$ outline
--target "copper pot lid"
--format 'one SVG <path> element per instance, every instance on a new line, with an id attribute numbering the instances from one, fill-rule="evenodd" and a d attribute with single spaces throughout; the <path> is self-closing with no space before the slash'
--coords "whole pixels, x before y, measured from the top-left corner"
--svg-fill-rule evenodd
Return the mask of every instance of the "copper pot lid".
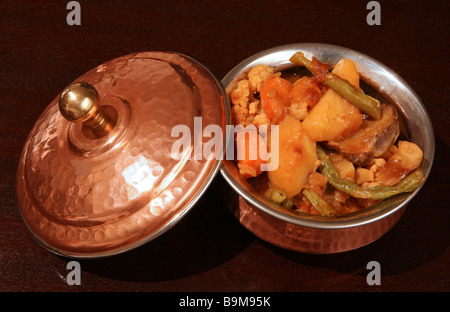
<path id="1" fill-rule="evenodd" d="M 220 82 L 203 66 L 191 58 L 175 53 L 155 52 L 132 54 L 109 61 L 88 72 L 79 78 L 51 102 L 34 126 L 23 148 L 17 175 L 17 188 L 20 211 L 25 222 L 34 237 L 48 249 L 63 256 L 79 258 L 94 258 L 117 254 L 144 244 L 168 230 L 191 209 L 207 188 L 219 169 L 226 138 L 222 135 L 219 145 L 214 145 L 215 157 L 207 156 L 202 153 L 203 148 L 211 148 L 211 135 L 207 135 L 210 124 L 224 132 L 230 118 L 226 96 Z"/>

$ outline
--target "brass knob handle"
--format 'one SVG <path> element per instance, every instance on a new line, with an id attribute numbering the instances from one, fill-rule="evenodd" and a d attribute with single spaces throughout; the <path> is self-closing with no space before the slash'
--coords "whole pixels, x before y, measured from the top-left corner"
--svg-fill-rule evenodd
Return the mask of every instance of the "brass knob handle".
<path id="1" fill-rule="evenodd" d="M 96 89 L 92 85 L 85 83 L 73 83 L 66 88 L 61 94 L 59 101 L 59 109 L 64 118 L 71 122 L 78 123 L 82 123 L 90 128 L 90 129 L 97 138 L 101 138 L 107 134 L 112 130 L 113 126 L 110 119 L 100 106 L 99 95 Z"/>

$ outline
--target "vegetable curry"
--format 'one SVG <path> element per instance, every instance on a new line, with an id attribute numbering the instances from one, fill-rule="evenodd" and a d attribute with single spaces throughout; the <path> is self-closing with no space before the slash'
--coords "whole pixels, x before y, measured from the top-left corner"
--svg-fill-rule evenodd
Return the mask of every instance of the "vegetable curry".
<path id="1" fill-rule="evenodd" d="M 262 193 L 272 202 L 301 213 L 316 214 L 333 217 L 367 208 L 386 198 L 405 192 L 412 192 L 424 183 L 425 178 L 420 166 L 423 159 L 423 151 L 415 144 L 401 137 L 399 116 L 394 106 L 388 103 L 383 103 L 364 92 L 360 85 L 360 77 L 355 63 L 349 59 L 342 59 L 331 68 L 314 57 L 310 60 L 298 51 L 289 60 L 306 71 L 307 75 L 288 75 L 265 65 L 257 65 L 248 72 L 247 76 L 238 82 L 231 95 L 233 122 L 237 125 L 256 127 L 278 125 L 278 147 L 272 147 L 267 137 L 271 135 L 270 130 L 263 141 L 263 133 L 256 144 L 245 144 L 246 157 L 236 162 L 240 173 L 256 191 Z M 264 172 L 259 169 L 263 159 L 249 159 L 247 150 L 266 143 L 267 150 L 278 148 L 278 166 L 275 170 Z"/>

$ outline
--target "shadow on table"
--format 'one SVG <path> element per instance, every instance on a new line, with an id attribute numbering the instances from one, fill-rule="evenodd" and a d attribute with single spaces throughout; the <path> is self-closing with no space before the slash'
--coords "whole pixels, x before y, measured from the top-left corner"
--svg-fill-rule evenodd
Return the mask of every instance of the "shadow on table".
<path id="1" fill-rule="evenodd" d="M 444 162 L 448 161 L 450 155 L 448 146 L 442 138 L 436 137 L 436 153 L 431 173 L 426 183 L 421 190 L 406 208 L 404 215 L 392 229 L 377 241 L 356 250 L 330 255 L 316 255 L 296 253 L 266 244 L 270 249 L 284 257 L 301 264 L 313 267 L 321 267 L 344 273 L 352 274 L 367 275 L 366 264 L 371 261 L 376 261 L 380 263 L 382 275 L 393 275 L 404 272 L 408 272 L 429 262 L 443 253 L 449 246 L 450 212 L 448 208 L 449 204 L 444 199 L 448 194 L 447 177 L 441 170 L 448 167 Z"/>
<path id="2" fill-rule="evenodd" d="M 217 191 L 212 186 L 186 216 L 169 230 L 154 240 L 136 249 L 108 258 L 82 261 L 81 266 L 84 271 L 111 279 L 140 282 L 172 280 L 200 273 L 226 262 L 244 249 L 256 239 L 252 234 L 245 230 L 229 212 L 220 200 Z"/>

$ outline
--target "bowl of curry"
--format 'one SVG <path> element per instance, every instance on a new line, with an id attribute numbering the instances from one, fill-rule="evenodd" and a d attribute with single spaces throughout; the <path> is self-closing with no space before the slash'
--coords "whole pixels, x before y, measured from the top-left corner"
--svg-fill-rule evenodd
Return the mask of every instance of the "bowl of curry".
<path id="1" fill-rule="evenodd" d="M 222 80 L 230 105 L 234 130 L 228 143 L 234 153 L 232 159 L 226 158 L 220 172 L 235 194 L 230 208 L 243 226 L 265 241 L 283 248 L 299 252 L 322 254 L 335 253 L 356 249 L 377 240 L 392 228 L 401 217 L 407 205 L 423 186 L 430 172 L 434 156 L 434 135 L 429 115 L 417 94 L 399 75 L 382 63 L 360 52 L 339 46 L 315 43 L 298 43 L 273 48 L 253 55 L 236 66 Z"/>

